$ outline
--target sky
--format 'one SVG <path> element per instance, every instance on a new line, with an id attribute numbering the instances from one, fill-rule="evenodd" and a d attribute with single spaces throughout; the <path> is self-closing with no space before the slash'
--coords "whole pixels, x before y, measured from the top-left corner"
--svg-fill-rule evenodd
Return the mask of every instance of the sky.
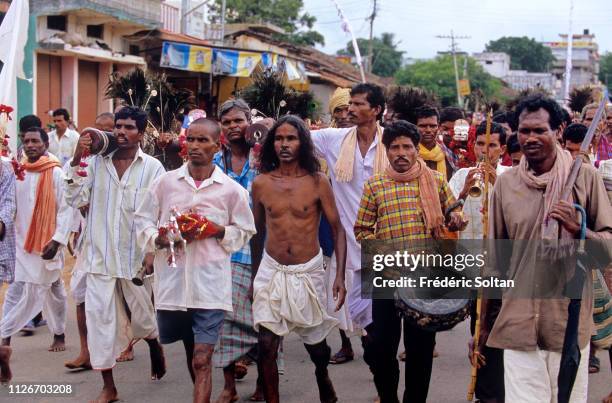
<path id="1" fill-rule="evenodd" d="M 568 33 L 571 0 L 378 0 L 378 10 L 374 25 L 374 35 L 377 36 L 384 32 L 393 32 L 399 49 L 405 52 L 404 56 L 410 58 L 432 58 L 439 51 L 450 50 L 450 39 L 438 39 L 435 35 L 449 35 L 452 29 L 457 36 L 467 36 L 471 38 L 457 40 L 459 49 L 470 53 L 484 51 L 486 43 L 504 36 L 527 36 L 538 41 L 557 41 L 560 33 Z M 612 0 L 574 0 L 573 33 L 582 33 L 583 29 L 589 29 L 599 46 L 599 52 L 612 51 Z M 325 46 L 319 46 L 324 52 L 332 54 L 344 47 L 351 38 L 341 30 L 340 19 L 332 0 L 304 0 L 304 10 L 317 18 L 314 28 L 325 37 Z M 367 38 L 369 34 L 369 21 L 365 19 L 372 13 L 373 0 L 337 0 L 357 37 Z"/>

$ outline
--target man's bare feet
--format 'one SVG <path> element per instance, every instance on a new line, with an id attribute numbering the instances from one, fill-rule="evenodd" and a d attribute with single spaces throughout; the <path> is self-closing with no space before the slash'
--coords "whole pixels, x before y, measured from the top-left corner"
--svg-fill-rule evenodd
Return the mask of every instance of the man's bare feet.
<path id="1" fill-rule="evenodd" d="M 92 369 L 89 355 L 81 352 L 81 353 L 78 357 L 71 361 L 66 361 L 64 364 L 65 367 L 69 369 L 81 369 L 90 370 Z"/>
<path id="2" fill-rule="evenodd" d="M 215 403 L 231 403 L 235 402 L 239 400 L 239 397 L 236 390 L 233 391 L 224 389 L 221 393 L 217 399 Z"/>
<path id="3" fill-rule="evenodd" d="M 52 352 L 56 352 L 65 351 L 65 338 L 64 334 L 60 334 L 62 335 L 54 335 L 53 339 L 53 343 L 49 347 L 48 351 Z"/>
<path id="4" fill-rule="evenodd" d="M 105 388 L 104 387 L 98 396 L 95 400 L 91 400 L 90 403 L 110 403 L 115 402 L 119 400 L 118 395 L 117 389 L 115 388 L 109 389 Z"/>
<path id="5" fill-rule="evenodd" d="M 10 369 L 10 359 L 12 352 L 11 346 L 0 346 L 0 383 L 7 383 L 11 381 L 12 377 L 12 373 Z"/>
<path id="6" fill-rule="evenodd" d="M 149 346 L 150 351 L 151 365 L 151 380 L 159 380 L 165 375 L 166 371 L 166 367 L 165 358 L 162 346 L 157 339 L 146 339 Z"/>
<path id="7" fill-rule="evenodd" d="M 118 362 L 125 362 L 134 360 L 134 354 L 132 345 L 130 344 L 125 350 L 121 352 L 120 356 L 115 360 Z"/>
<path id="8" fill-rule="evenodd" d="M 258 388 L 251 396 L 249 399 L 249 401 L 257 402 L 261 402 L 265 401 L 265 398 L 263 392 Z"/>

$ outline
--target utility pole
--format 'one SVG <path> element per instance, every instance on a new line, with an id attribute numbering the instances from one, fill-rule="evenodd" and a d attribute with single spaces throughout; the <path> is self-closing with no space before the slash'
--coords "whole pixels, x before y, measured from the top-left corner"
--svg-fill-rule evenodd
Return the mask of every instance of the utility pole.
<path id="1" fill-rule="evenodd" d="M 373 56 L 373 27 L 374 21 L 377 15 L 377 0 L 373 0 L 373 10 L 371 16 L 369 17 L 370 23 L 369 41 L 368 46 L 368 57 L 367 72 L 370 73 L 372 72 Z"/>
<path id="2" fill-rule="evenodd" d="M 574 4 L 573 0 L 570 0 L 569 23 L 567 41 L 566 63 L 565 70 L 565 78 L 563 96 L 563 100 L 565 105 L 569 105 L 569 95 L 571 84 L 572 62 L 573 40 L 573 16 Z"/>
<path id="3" fill-rule="evenodd" d="M 456 54 L 458 49 L 456 39 L 469 39 L 469 36 L 458 36 L 454 35 L 453 29 L 450 35 L 438 35 L 435 37 L 442 39 L 451 39 L 451 51 L 453 59 L 456 86 L 457 98 L 458 105 L 462 107 L 462 98 L 460 94 L 459 83 L 459 78 L 457 60 Z"/>

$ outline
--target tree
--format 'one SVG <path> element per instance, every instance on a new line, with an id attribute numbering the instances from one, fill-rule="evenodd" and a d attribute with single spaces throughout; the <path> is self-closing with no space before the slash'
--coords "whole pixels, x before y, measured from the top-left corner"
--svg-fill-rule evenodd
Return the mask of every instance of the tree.
<path id="1" fill-rule="evenodd" d="M 418 61 L 415 63 L 404 67 L 397 71 L 395 75 L 396 82 L 400 85 L 409 85 L 419 87 L 427 90 L 436 95 L 440 100 L 443 106 L 447 106 L 456 105 L 456 87 L 453 62 L 451 55 L 441 55 L 432 60 Z M 480 90 L 487 100 L 491 101 L 495 99 L 499 101 L 504 98 L 502 92 L 503 84 L 500 80 L 495 78 L 484 71 L 482 67 L 472 58 L 468 56 L 467 65 L 467 73 L 472 91 Z M 461 65 L 463 65 L 463 58 L 459 56 L 461 60 Z"/>
<path id="2" fill-rule="evenodd" d="M 313 46 L 318 43 L 324 46 L 324 38 L 318 31 L 311 30 L 317 18 L 307 13 L 302 13 L 303 0 L 226 0 L 226 23 L 270 23 L 283 29 L 287 33 L 283 35 L 277 35 L 278 39 L 284 40 L 296 44 Z M 211 22 L 216 23 L 220 22 L 222 0 L 215 0 L 209 7 Z"/>
<path id="3" fill-rule="evenodd" d="M 612 52 L 607 52 L 601 56 L 600 61 L 600 68 L 599 77 L 600 81 L 607 85 L 608 87 L 612 86 Z"/>
<path id="4" fill-rule="evenodd" d="M 550 48 L 545 46 L 531 38 L 525 37 L 505 37 L 489 42 L 486 46 L 486 52 L 503 52 L 508 54 L 511 59 L 511 69 L 518 70 L 526 70 L 530 72 L 545 72 L 549 71 L 550 66 L 555 59 Z"/>
<path id="5" fill-rule="evenodd" d="M 373 49 L 372 73 L 384 77 L 392 77 L 401 66 L 404 52 L 397 50 L 397 45 L 394 41 L 394 34 L 390 33 L 383 33 L 380 38 L 376 37 L 372 39 Z M 358 38 L 357 41 L 360 52 L 363 58 L 367 58 L 367 54 L 369 47 L 369 39 Z M 352 42 L 348 42 L 346 48 L 339 50 L 336 54 L 347 56 L 355 56 L 355 54 Z"/>

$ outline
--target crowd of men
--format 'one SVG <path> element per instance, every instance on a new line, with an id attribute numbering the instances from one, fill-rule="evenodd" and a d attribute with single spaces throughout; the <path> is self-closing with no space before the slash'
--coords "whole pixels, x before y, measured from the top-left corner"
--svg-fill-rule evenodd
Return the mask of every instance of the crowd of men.
<path id="1" fill-rule="evenodd" d="M 350 337 L 359 335 L 380 403 L 398 403 L 399 374 L 398 347 L 403 333 L 405 370 L 404 402 L 426 402 L 436 346 L 436 333 L 403 319 L 393 300 L 367 298 L 362 293 L 361 244 L 369 239 L 413 241 L 448 239 L 544 240 L 553 224 L 560 227 L 561 238 L 579 238 L 582 225 L 572 203 L 584 207 L 588 239 L 612 239 L 612 105 L 608 105 L 589 152 L 579 150 L 598 105 L 588 105 L 577 123 L 552 99 L 536 94 L 522 98 L 513 111 L 498 113 L 488 122 L 457 108 L 418 107 L 412 119 L 388 108 L 382 87 L 360 83 L 351 89 L 338 89 L 330 100 L 331 124 L 312 131 L 301 118 L 289 114 L 274 122 L 257 153 L 245 133 L 252 122 L 251 109 L 241 98 L 227 101 L 219 108 L 218 119 L 198 118 L 187 128 L 185 164 L 168 172 L 159 160 L 140 149 L 148 119 L 144 112 L 131 106 L 98 116 L 96 128 L 114 132 L 118 149 L 106 155 L 90 155 L 93 137 L 69 129 L 70 115 L 64 108 L 53 112 L 54 131 L 47 133 L 35 115 L 20 119 L 20 151 L 26 178 L 17 181 L 8 161 L 0 164 L 0 280 L 8 283 L 0 323 L 0 382 L 10 382 L 11 337 L 25 328 L 41 313 L 54 337 L 49 351 L 63 351 L 68 297 L 61 276 L 68 244 L 76 256 L 70 286 L 80 338 L 80 353 L 65 367 L 100 370 L 104 384 L 96 402 L 113 402 L 120 397 L 112 374 L 116 362 L 133 359 L 132 344 L 143 338 L 149 347 L 152 381 L 165 376 L 164 344 L 182 341 L 194 389 L 193 402 L 211 401 L 213 367 L 223 369 L 224 386 L 216 401 L 221 403 L 239 400 L 235 380 L 244 377 L 250 362 L 255 362 L 258 374 L 251 401 L 281 402 L 282 338 L 293 331 L 300 337 L 313 364 L 321 403 L 343 400 L 335 390 L 327 366 L 355 359 Z M 474 362 L 478 369 L 476 396 L 481 402 L 554 402 L 568 314 L 568 299 L 510 299 L 484 301 Z M 571 402 L 587 402 L 588 372 L 600 368 L 591 341 L 593 326 L 593 275 L 585 279 L 578 334 L 581 358 L 571 396 Z M 575 157 L 583 159 L 569 202 L 560 197 Z M 189 234 L 176 235 L 171 226 L 180 214 L 193 220 Z M 528 273 L 518 256 L 509 267 L 508 278 L 524 278 Z M 456 122 L 464 120 L 474 128 L 468 139 L 454 138 Z M 343 346 L 333 355 L 325 339 L 338 328 Z M 484 177 L 490 182 L 489 200 L 470 191 Z M 147 274 L 141 287 L 131 280 L 144 268 Z"/>

